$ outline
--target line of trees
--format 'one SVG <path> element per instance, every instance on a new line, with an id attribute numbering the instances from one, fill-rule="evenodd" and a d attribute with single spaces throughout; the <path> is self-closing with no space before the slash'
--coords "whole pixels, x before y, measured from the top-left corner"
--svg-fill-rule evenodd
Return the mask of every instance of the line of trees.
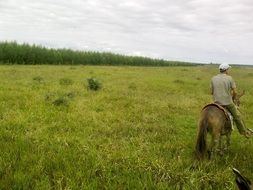
<path id="1" fill-rule="evenodd" d="M 98 52 L 86 51 L 88 52 L 80 51 L 74 51 L 70 49 L 56 49 L 46 48 L 41 46 L 25 44 L 19 44 L 15 42 L 0 42 L 0 62 L 3 64 L 25 64 L 29 65 L 38 64 L 57 64 L 61 65 L 72 64 L 95 65 L 121 65 L 144 66 L 174 66 L 191 65 L 195 64 L 190 63 L 175 61 L 168 61 L 160 59 L 153 59 L 145 57 L 135 56 L 128 56 L 116 54 L 105 52 Z"/>

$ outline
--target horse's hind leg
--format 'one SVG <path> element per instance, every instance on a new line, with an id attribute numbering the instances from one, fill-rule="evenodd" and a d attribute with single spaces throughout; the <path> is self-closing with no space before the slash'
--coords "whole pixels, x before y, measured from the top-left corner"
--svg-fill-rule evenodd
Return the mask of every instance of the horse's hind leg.
<path id="1" fill-rule="evenodd" d="M 221 135 L 219 139 L 219 152 L 222 156 L 223 153 L 224 147 L 223 139 L 223 136 Z"/>
<path id="2" fill-rule="evenodd" d="M 229 150 L 228 149 L 230 145 L 231 139 L 231 133 L 228 133 L 226 136 L 226 145 L 225 150 Z"/>
<path id="3" fill-rule="evenodd" d="M 220 134 L 214 134 L 212 135 L 211 150 L 214 155 L 216 155 L 219 150 L 220 142 Z"/>
<path id="4" fill-rule="evenodd" d="M 220 151 L 220 155 L 223 155 L 224 153 L 224 151 L 226 151 L 228 147 L 228 140 L 231 140 L 227 138 L 229 137 L 227 135 L 226 138 L 226 142 L 222 141 L 224 140 L 224 136 L 221 135 L 220 137 L 219 144 Z"/>

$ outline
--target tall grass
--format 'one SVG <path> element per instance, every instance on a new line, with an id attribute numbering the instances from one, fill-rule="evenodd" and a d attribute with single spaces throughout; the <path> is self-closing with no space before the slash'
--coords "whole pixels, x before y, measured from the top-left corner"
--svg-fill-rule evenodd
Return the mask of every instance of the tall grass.
<path id="1" fill-rule="evenodd" d="M 3 64 L 24 64 L 28 65 L 39 64 L 46 64 L 53 65 L 57 64 L 62 65 L 71 64 L 94 65 L 122 65 L 145 66 L 169 66 L 190 65 L 194 65 L 190 63 L 176 61 L 169 61 L 158 59 L 153 59 L 145 57 L 131 56 L 127 56 L 105 52 L 96 52 L 86 51 L 88 52 L 80 51 L 75 51 L 68 49 L 51 49 L 40 46 L 25 44 L 18 44 L 15 42 L 0 42 L 0 62 Z"/>
<path id="2" fill-rule="evenodd" d="M 217 69 L 209 66 L 201 67 L 110 67 L 78 66 L 6 66 L 0 65 L 0 74 L 0 189 L 235 189 L 234 177 L 231 168 L 236 167 L 249 178 L 253 180 L 253 153 L 252 139 L 243 139 L 235 129 L 232 135 L 231 147 L 225 155 L 212 160 L 193 165 L 194 161 L 192 157 L 197 129 L 197 122 L 200 110 L 203 106 L 212 101 L 209 92 L 209 82 L 212 75 L 216 74 Z M 238 87 L 246 89 L 246 93 L 242 100 L 241 111 L 249 128 L 253 125 L 251 118 L 253 111 L 252 69 L 238 68 L 230 69 Z M 99 91 L 92 91 L 87 88 L 87 79 L 91 77 L 97 77 L 103 84 L 103 88 Z M 61 79 L 72 80 L 71 84 L 65 85 L 60 83 Z M 67 103 L 53 103 L 62 96 Z"/>

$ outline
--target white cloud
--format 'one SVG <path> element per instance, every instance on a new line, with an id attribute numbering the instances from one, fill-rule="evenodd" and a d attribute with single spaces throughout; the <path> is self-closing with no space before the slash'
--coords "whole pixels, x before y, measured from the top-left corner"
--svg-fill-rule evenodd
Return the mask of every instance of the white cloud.
<path id="1" fill-rule="evenodd" d="M 137 1 L 133 0 L 74 0 L 70 1 L 64 0 L 42 0 L 38 1 L 28 0 L 8 0 L 0 2 L 0 40 L 16 40 L 21 42 L 38 43 L 53 47 L 68 47 L 76 49 L 110 51 L 118 53 L 133 54 L 138 51 L 141 55 L 188 61 L 210 62 L 214 60 L 218 62 L 240 63 L 251 64 L 253 44 L 253 2 L 249 0 L 180 0 L 176 1 L 168 0 L 141 0 Z"/>

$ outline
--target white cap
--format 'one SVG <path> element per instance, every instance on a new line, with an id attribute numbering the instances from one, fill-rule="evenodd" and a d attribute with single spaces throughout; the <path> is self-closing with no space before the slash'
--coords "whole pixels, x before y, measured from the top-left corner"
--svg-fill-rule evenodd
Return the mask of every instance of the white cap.
<path id="1" fill-rule="evenodd" d="M 232 67 L 228 65 L 230 64 L 224 63 L 222 63 L 219 67 L 219 69 L 224 71 L 229 69 L 230 68 Z"/>

